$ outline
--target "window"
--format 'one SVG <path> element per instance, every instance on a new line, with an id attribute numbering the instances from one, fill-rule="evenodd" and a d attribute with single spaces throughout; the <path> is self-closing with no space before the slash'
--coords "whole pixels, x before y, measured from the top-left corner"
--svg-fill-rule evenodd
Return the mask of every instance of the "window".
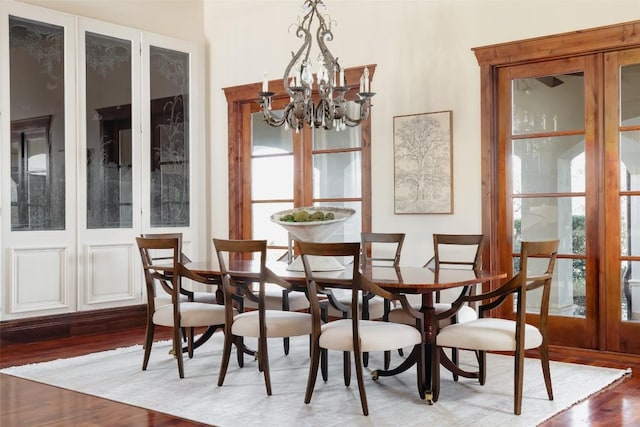
<path id="1" fill-rule="evenodd" d="M 270 221 L 270 216 L 277 211 L 304 206 L 338 206 L 356 209 L 356 214 L 330 239 L 345 241 L 359 241 L 361 231 L 370 229 L 370 118 L 361 125 L 341 131 L 306 128 L 300 132 L 271 127 L 265 123 L 255 99 L 259 89 L 258 83 L 244 86 L 225 89 L 230 110 L 229 127 L 230 212 L 229 217 L 231 238 L 258 238 L 268 240 L 271 257 L 281 257 L 287 247 L 287 234 L 285 230 Z M 347 83 L 351 82 L 354 91 L 363 67 L 347 70 Z M 273 104 L 274 109 L 283 107 L 288 98 L 276 95 Z"/>

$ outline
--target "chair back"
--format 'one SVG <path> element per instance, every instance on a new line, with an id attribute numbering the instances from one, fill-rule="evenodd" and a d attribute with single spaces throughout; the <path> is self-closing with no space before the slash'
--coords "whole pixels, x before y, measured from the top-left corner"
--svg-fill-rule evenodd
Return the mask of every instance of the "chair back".
<path id="1" fill-rule="evenodd" d="M 255 283 L 258 285 L 258 305 L 261 334 L 264 334 L 265 320 L 265 297 L 267 240 L 238 240 L 218 239 L 214 238 L 213 241 L 219 265 L 223 287 L 227 324 L 231 325 L 233 316 L 233 301 L 236 300 L 240 304 L 245 295 L 252 298 L 253 294 L 243 285 Z"/>
<path id="2" fill-rule="evenodd" d="M 160 288 L 170 295 L 176 312 L 179 308 L 180 283 L 179 264 L 181 249 L 181 237 L 174 235 L 170 235 L 167 237 L 135 237 L 141 258 L 145 280 L 148 306 L 148 311 L 151 315 L 155 310 L 155 299 L 157 295 L 157 288 L 154 281 L 157 281 L 163 286 Z"/>
<path id="3" fill-rule="evenodd" d="M 542 294 L 540 304 L 540 324 L 538 328 L 541 332 L 545 341 L 546 339 L 546 334 L 551 287 L 559 243 L 559 239 L 549 241 L 523 241 L 521 246 L 520 269 L 515 289 L 517 297 L 517 313 L 518 321 L 522 326 L 526 322 L 527 292 L 537 289 L 542 288 Z"/>
<path id="4" fill-rule="evenodd" d="M 361 287 L 360 264 L 360 242 L 340 243 L 320 243 L 299 241 L 300 254 L 304 268 L 311 314 L 313 319 L 313 332 L 315 336 L 319 335 L 321 322 L 321 310 L 318 295 L 326 295 L 330 303 L 337 305 L 337 301 L 333 295 L 331 288 L 334 287 L 353 289 L 351 306 L 341 305 L 335 307 L 353 319 L 353 336 L 358 337 L 358 315 L 351 315 L 352 307 L 358 307 L 358 297 Z M 337 257 L 345 260 L 345 270 L 335 274 L 335 272 L 313 271 L 309 257 Z"/>
<path id="5" fill-rule="evenodd" d="M 369 265 L 386 265 L 396 267 L 399 265 L 402 248 L 405 236 L 405 233 L 385 233 L 361 232 L 361 243 L 360 266 L 363 268 Z M 382 256 L 381 253 L 389 254 L 389 256 Z"/>
<path id="6" fill-rule="evenodd" d="M 478 269 L 481 264 L 481 251 L 483 240 L 483 234 L 433 234 L 434 256 L 429 260 L 425 266 L 433 267 L 452 268 L 461 268 Z"/>
<path id="7" fill-rule="evenodd" d="M 180 254 L 180 263 L 186 263 L 192 260 L 182 252 L 183 233 L 143 233 L 140 237 L 152 239 L 159 239 L 176 238 L 179 240 Z M 158 253 L 152 258 L 153 262 L 157 262 L 168 261 L 172 259 L 172 255 L 165 252 Z M 181 286 L 180 291 L 180 293 L 186 296 L 190 302 L 194 300 L 194 292 Z M 171 293 L 171 285 L 165 280 L 158 280 L 159 283 L 167 293 Z M 182 277 L 181 279 L 181 284 L 182 286 Z"/>
<path id="8" fill-rule="evenodd" d="M 481 251 L 483 240 L 483 234 L 433 234 L 434 255 L 424 266 L 432 269 L 441 268 L 479 269 L 481 265 Z M 436 292 L 436 302 L 452 302 L 462 294 L 471 293 L 475 293 L 475 286 L 466 286 L 461 289 L 450 289 Z M 475 308 L 474 304 L 470 305 Z"/>

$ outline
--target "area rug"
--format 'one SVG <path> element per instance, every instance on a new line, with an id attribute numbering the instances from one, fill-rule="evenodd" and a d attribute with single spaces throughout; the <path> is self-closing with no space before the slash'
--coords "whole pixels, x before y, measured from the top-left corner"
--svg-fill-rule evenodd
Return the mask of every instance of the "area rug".
<path id="1" fill-rule="evenodd" d="M 522 416 L 513 416 L 513 357 L 489 354 L 487 383 L 481 387 L 476 380 L 464 379 L 454 382 L 450 373 L 443 368 L 440 400 L 431 406 L 418 397 L 414 368 L 396 377 L 385 377 L 373 382 L 369 372 L 382 365 L 382 354 L 371 354 L 365 380 L 370 416 L 362 416 L 355 373 L 349 387 L 344 387 L 341 352 L 329 352 L 329 380 L 325 383 L 319 375 L 311 403 L 303 404 L 309 363 L 309 342 L 306 337 L 292 338 L 290 355 L 284 356 L 281 339 L 270 340 L 269 348 L 273 395 L 267 397 L 262 375 L 252 357 L 245 356 L 245 368 L 239 368 L 233 353 L 224 385 L 218 388 L 217 379 L 221 356 L 222 334 L 216 333 L 208 342 L 197 350 L 193 359 L 185 358 L 185 379 L 179 379 L 176 360 L 169 354 L 170 342 L 154 343 L 148 370 L 141 371 L 143 352 L 141 345 L 43 363 L 6 368 L 3 373 L 193 420 L 199 423 L 224 427 L 229 426 L 410 426 L 424 425 L 443 426 L 534 426 L 617 381 L 630 371 L 556 362 L 552 362 L 551 369 L 555 401 L 547 400 L 539 359 L 527 359 L 525 365 L 524 394 Z M 473 363 L 473 355 L 462 352 L 462 361 L 466 364 Z M 396 351 L 392 358 L 394 365 L 402 360 Z"/>

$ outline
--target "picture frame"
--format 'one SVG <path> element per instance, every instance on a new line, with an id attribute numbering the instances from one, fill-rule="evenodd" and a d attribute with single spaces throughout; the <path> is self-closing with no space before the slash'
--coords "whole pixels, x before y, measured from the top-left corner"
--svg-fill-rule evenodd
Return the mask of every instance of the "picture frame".
<path id="1" fill-rule="evenodd" d="M 397 116 L 393 116 L 394 180 L 394 214 L 453 214 L 453 195 L 452 110 Z"/>

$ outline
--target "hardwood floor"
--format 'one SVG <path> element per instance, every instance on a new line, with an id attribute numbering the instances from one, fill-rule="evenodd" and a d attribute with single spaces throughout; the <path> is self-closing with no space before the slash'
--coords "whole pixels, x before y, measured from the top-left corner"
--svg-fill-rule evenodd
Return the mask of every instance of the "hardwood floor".
<path id="1" fill-rule="evenodd" d="M 29 426 L 194 426 L 199 424 L 175 417 L 103 399 L 5 375 L 0 375 L 0 425 L 4 427 Z M 606 390 L 576 405 L 542 424 L 543 427 L 578 426 L 640 426 L 640 365 L 633 365 L 634 374 Z M 126 331 L 21 344 L 3 343 L 0 349 L 0 368 L 17 365 L 42 362 L 143 343 L 144 328 L 133 328 Z M 156 339 L 170 339 L 168 331 L 157 330 Z M 592 364 L 587 360 L 553 358 L 557 360 Z M 609 362 L 610 367 L 627 368 Z"/>

